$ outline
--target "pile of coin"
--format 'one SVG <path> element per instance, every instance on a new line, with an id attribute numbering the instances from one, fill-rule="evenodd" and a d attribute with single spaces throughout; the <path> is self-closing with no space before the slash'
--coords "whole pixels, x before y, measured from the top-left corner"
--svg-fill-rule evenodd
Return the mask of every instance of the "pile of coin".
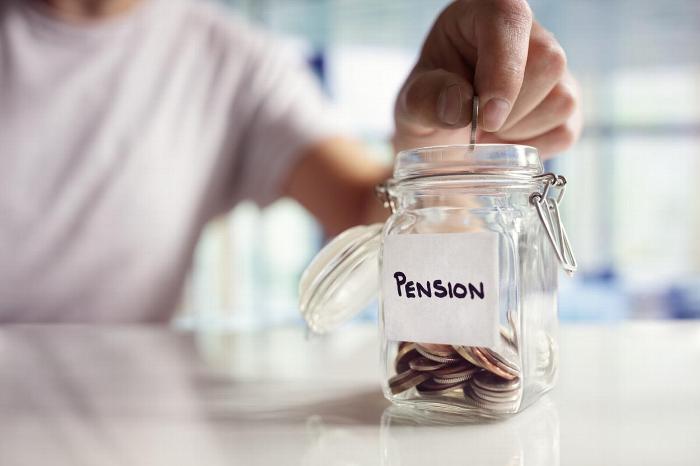
<path id="1" fill-rule="evenodd" d="M 396 375 L 389 380 L 389 387 L 393 394 L 398 394 L 413 388 L 420 396 L 429 397 L 439 396 L 458 397 L 478 408 L 496 412 L 509 411 L 516 407 L 521 395 L 521 371 L 517 364 L 490 348 L 423 343 L 401 342 L 395 360 Z M 502 333 L 504 340 L 510 340 L 509 336 Z"/>

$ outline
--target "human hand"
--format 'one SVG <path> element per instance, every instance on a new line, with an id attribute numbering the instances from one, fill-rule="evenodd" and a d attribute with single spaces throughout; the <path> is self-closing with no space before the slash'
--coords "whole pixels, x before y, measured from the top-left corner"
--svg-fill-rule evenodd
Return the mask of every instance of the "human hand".
<path id="1" fill-rule="evenodd" d="M 578 138 L 582 125 L 578 84 L 568 71 L 564 51 L 554 37 L 534 20 L 526 0 L 458 0 L 449 5 L 438 17 L 424 44 L 417 62 L 400 91 L 395 107 L 396 130 L 393 141 L 396 150 L 440 144 L 468 143 L 473 93 L 480 96 L 480 115 L 478 139 L 479 143 L 517 143 L 536 147 L 544 158 L 566 149 Z"/>

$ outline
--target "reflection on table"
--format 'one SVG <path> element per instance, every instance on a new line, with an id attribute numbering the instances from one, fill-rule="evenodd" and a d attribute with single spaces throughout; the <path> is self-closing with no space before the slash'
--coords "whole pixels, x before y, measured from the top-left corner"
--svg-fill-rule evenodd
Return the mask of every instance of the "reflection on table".
<path id="1" fill-rule="evenodd" d="M 305 341 L 302 329 L 292 328 L 242 334 L 184 333 L 153 327 L 11 326 L 0 330 L 0 465 L 194 465 L 373 465 L 392 466 L 470 464 L 488 465 L 695 464 L 700 456 L 700 378 L 692 369 L 700 366 L 700 323 L 631 323 L 616 327 L 562 327 L 561 375 L 557 390 L 509 421 L 451 425 L 390 406 L 380 393 L 376 327 L 353 327 L 327 338 Z"/>

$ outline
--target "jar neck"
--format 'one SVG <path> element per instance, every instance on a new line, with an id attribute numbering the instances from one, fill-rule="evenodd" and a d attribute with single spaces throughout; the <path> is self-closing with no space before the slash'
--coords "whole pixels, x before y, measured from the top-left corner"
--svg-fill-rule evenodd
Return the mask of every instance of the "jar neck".
<path id="1" fill-rule="evenodd" d="M 474 207 L 478 198 L 482 203 L 490 198 L 496 199 L 505 197 L 518 198 L 523 195 L 526 200 L 532 193 L 541 191 L 546 181 L 537 177 L 490 176 L 464 176 L 425 177 L 407 180 L 401 180 L 393 185 L 390 191 L 398 209 L 416 209 L 430 207 Z"/>

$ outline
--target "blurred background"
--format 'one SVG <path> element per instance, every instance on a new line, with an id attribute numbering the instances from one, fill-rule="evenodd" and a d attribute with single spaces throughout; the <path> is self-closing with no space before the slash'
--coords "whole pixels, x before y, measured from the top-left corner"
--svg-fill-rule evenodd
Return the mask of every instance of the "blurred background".
<path id="1" fill-rule="evenodd" d="M 565 220 L 581 269 L 574 279 L 560 279 L 560 313 L 563 321 L 611 321 L 623 319 L 700 317 L 700 229 L 700 123 L 700 1 L 691 0 L 531 0 L 536 18 L 557 36 L 567 52 L 569 63 L 582 85 L 586 125 L 581 141 L 569 152 L 548 163 L 548 169 L 565 175 L 570 181 L 564 205 Z M 423 38 L 447 0 L 230 0 L 225 2 L 241 15 L 285 38 L 290 45 L 305 56 L 334 104 L 344 125 L 389 160 L 393 156 L 388 142 L 392 129 L 392 105 L 399 86 L 412 66 Z M 212 223 L 203 235 L 176 323 L 184 327 L 207 325 L 238 328 L 254 328 L 300 321 L 297 304 L 297 285 L 302 271 L 327 238 L 303 209 L 290 200 L 282 200 L 262 211 L 251 204 L 241 204 L 230 214 Z M 373 319 L 377 309 L 368 309 L 361 318 Z"/>

